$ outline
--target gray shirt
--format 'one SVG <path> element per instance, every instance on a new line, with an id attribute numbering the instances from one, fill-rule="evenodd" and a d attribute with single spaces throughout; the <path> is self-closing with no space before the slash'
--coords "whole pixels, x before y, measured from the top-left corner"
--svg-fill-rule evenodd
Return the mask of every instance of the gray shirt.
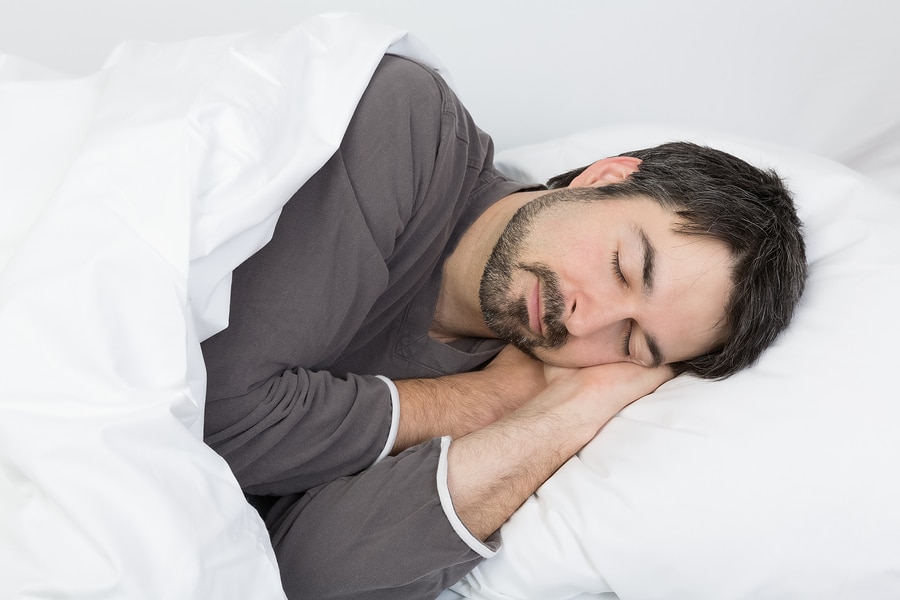
<path id="1" fill-rule="evenodd" d="M 450 346 L 428 337 L 444 260 L 469 225 L 494 201 L 523 187 L 499 174 L 492 165 L 492 144 L 440 78 L 406 59 L 388 57 L 375 75 L 354 116 L 338 152 L 286 203 L 270 243 L 234 271 L 229 327 L 202 344 L 209 377 L 205 431 L 207 441 L 228 460 L 245 491 L 278 495 L 301 491 L 340 476 L 355 473 L 372 464 L 386 443 L 391 415 L 389 388 L 373 374 L 396 378 L 427 377 L 470 370 L 490 359 L 500 348 L 495 340 L 472 339 Z M 409 68 L 429 74 L 427 87 L 420 77 L 401 76 Z M 388 75 L 385 65 L 395 64 L 399 76 Z"/>

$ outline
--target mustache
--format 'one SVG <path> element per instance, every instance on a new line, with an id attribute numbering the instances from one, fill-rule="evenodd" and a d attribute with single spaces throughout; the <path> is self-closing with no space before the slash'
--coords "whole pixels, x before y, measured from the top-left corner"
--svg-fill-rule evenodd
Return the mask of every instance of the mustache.
<path id="1" fill-rule="evenodd" d="M 560 288 L 560 279 L 554 271 L 542 263 L 534 263 L 528 264 L 520 263 L 516 266 L 534 275 L 539 279 L 541 286 L 541 298 L 544 310 L 541 318 L 544 328 L 544 337 L 538 345 L 547 349 L 555 349 L 564 345 L 568 339 L 569 333 L 561 319 L 565 308 L 565 299 Z M 524 318 L 527 327 L 527 309 Z"/>

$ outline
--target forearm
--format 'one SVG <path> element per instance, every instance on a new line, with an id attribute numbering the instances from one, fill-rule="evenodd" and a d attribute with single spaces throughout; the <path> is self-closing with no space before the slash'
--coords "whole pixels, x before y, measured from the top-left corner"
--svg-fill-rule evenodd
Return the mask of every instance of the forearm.
<path id="1" fill-rule="evenodd" d="M 400 424 L 393 454 L 426 440 L 447 435 L 456 438 L 486 426 L 519 406 L 527 398 L 490 396 L 491 381 L 481 372 L 471 372 L 431 379 L 403 380 L 395 381 L 400 397 Z"/>
<path id="2" fill-rule="evenodd" d="M 483 429 L 452 441 L 448 453 L 448 485 L 457 515 L 475 537 L 484 540 L 492 533 L 548 478 L 595 435 L 599 428 L 613 416 L 618 408 L 609 408 L 601 414 L 599 410 L 590 421 L 584 418 L 576 407 L 553 403 L 551 398 L 538 398 L 536 402 Z"/>

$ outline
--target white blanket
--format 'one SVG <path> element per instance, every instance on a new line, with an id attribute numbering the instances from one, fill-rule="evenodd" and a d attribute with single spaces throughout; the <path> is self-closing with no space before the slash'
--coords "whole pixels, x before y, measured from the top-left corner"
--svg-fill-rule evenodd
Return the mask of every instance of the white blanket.
<path id="1" fill-rule="evenodd" d="M 245 501 L 227 465 L 201 441 L 205 378 L 199 342 L 226 325 L 231 270 L 268 241 L 283 203 L 336 149 L 358 100 L 383 53 L 388 50 L 434 63 L 405 33 L 348 14 L 314 18 L 284 33 L 231 36 L 169 44 L 124 43 L 97 74 L 81 79 L 59 79 L 11 57 L 0 57 L 0 584 L 0 598 L 283 599 L 277 566 L 263 523 Z"/>

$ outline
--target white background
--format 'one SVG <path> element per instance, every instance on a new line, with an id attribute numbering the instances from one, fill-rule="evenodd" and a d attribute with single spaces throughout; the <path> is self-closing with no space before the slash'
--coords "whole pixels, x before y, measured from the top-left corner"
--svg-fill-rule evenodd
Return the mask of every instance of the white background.
<path id="1" fill-rule="evenodd" d="M 858 131 L 859 125 L 842 119 L 844 110 L 862 112 L 871 123 L 896 122 L 898 97 L 869 94 L 874 80 L 897 77 L 897 24 L 900 20 L 900 4 L 878 0 L 775 0 L 746 1 L 694 0 L 683 2 L 668 0 L 455 0 L 449 1 L 373 0 L 0 0 L 0 50 L 69 72 L 84 74 L 96 69 L 116 43 L 126 39 L 169 40 L 254 29 L 285 29 L 310 14 L 346 9 L 367 13 L 417 34 L 449 68 L 459 93 L 482 127 L 493 135 L 500 150 L 610 123 L 649 122 L 702 127 L 785 143 L 826 154 L 852 165 L 875 131 Z"/>

